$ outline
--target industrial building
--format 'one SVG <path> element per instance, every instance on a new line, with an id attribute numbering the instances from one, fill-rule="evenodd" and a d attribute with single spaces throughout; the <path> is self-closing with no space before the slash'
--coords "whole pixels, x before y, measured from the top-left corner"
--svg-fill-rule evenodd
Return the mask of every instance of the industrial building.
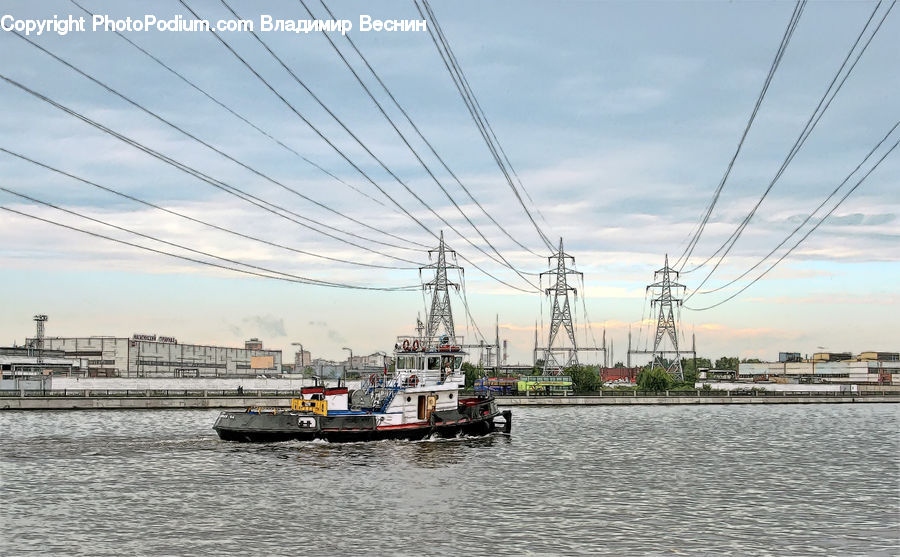
<path id="1" fill-rule="evenodd" d="M 84 375 L 90 377 L 207 378 L 281 374 L 282 354 L 280 350 L 264 350 L 259 339 L 252 339 L 246 344 L 252 348 L 237 348 L 184 344 L 171 337 L 142 334 L 136 334 L 129 338 L 100 336 L 67 338 L 59 337 L 44 337 L 41 342 L 45 351 L 54 351 L 66 358 L 85 359 L 87 364 L 79 370 Z M 38 345 L 37 339 L 28 339 L 28 346 Z"/>
<path id="2" fill-rule="evenodd" d="M 856 356 L 846 352 L 838 353 L 815 353 L 812 358 L 800 359 L 798 353 L 780 353 L 779 362 L 767 363 L 739 363 L 738 380 L 766 380 L 806 383 L 841 383 L 895 385 L 900 385 L 900 352 L 872 352 L 862 352 Z"/>
<path id="3" fill-rule="evenodd" d="M 39 352 L 27 347 L 0 347 L 0 390 L 38 389 L 46 388 L 47 378 L 51 375 L 77 376 L 82 374 L 88 365 L 86 359 L 68 358 L 63 351 L 45 350 Z"/>
<path id="4" fill-rule="evenodd" d="M 305 367 L 311 365 L 312 359 L 311 352 L 306 350 L 300 350 L 295 353 L 295 357 L 294 366 L 295 370 L 301 370 Z"/>

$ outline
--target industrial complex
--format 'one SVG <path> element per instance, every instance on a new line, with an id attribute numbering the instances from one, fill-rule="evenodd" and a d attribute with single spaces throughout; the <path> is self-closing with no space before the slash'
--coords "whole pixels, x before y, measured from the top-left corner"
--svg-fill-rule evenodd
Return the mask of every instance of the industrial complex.
<path id="1" fill-rule="evenodd" d="M 736 379 L 751 381 L 771 381 L 777 383 L 807 383 L 900 384 L 900 352 L 861 352 L 855 356 L 850 353 L 816 353 L 812 358 L 802 359 L 798 353 L 781 353 L 778 362 L 766 363 L 740 363 Z"/>
<path id="2" fill-rule="evenodd" d="M 261 339 L 252 338 L 245 341 L 243 347 L 227 347 L 184 343 L 172 336 L 138 333 L 129 336 L 95 336 L 61 337 L 44 335 L 47 315 L 36 315 L 34 319 L 36 326 L 35 336 L 27 338 L 24 346 L 0 347 L 1 390 L 46 389 L 53 377 L 175 380 L 192 379 L 289 378 L 302 375 L 329 378 L 341 377 L 347 369 L 364 373 L 381 370 L 390 364 L 385 352 L 358 356 L 351 354 L 344 362 L 313 358 L 308 350 L 298 350 L 292 363 L 283 363 L 282 350 L 266 350 Z"/>
<path id="3" fill-rule="evenodd" d="M 26 340 L 25 346 L 0 348 L 1 389 L 48 389 L 52 377 L 176 380 L 203 379 L 296 378 L 302 375 L 320 378 L 339 378 L 349 370 L 365 374 L 382 371 L 391 365 L 390 359 L 385 352 L 359 356 L 352 354 L 343 362 L 314 358 L 301 345 L 291 363 L 283 363 L 282 350 L 266 350 L 259 338 L 248 339 L 242 347 L 226 347 L 183 343 L 171 336 L 135 333 L 129 337 L 117 336 L 54 337 L 43 335 L 47 315 L 35 315 L 36 335 Z M 754 386 L 779 390 L 779 385 L 833 385 L 900 385 L 900 353 L 869 351 L 856 354 L 823 352 L 804 357 L 795 352 L 780 352 L 777 362 L 741 362 L 735 370 L 700 369 L 696 385 L 727 389 Z M 611 386 L 634 386 L 639 367 L 610 368 L 603 366 L 599 371 L 601 383 Z M 531 373 L 532 367 L 498 366 L 495 371 L 514 375 Z"/>
<path id="4" fill-rule="evenodd" d="M 173 338 L 154 335 L 136 334 L 129 338 L 100 336 L 96 337 L 76 337 L 72 338 L 50 337 L 43 339 L 44 349 L 62 352 L 64 356 L 86 360 L 88 366 L 81 370 L 84 375 L 92 377 L 134 377 L 201 378 L 272 373 L 281 373 L 282 351 L 264 350 L 259 340 L 247 341 L 251 348 L 221 347 L 179 343 Z M 33 346 L 35 339 L 28 339 L 28 344 Z"/>

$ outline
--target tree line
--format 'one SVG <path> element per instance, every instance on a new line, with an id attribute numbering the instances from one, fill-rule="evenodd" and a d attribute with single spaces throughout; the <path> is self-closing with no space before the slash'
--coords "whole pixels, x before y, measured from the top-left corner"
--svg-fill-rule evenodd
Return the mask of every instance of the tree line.
<path id="1" fill-rule="evenodd" d="M 737 371 L 740 363 L 759 363 L 758 359 L 746 359 L 742 360 L 737 357 L 723 356 L 714 361 L 709 358 L 683 358 L 681 362 L 684 375 L 684 381 L 678 381 L 660 367 L 651 368 L 649 364 L 642 367 L 637 376 L 637 389 L 644 391 L 661 391 L 679 389 L 694 389 L 700 368 Z M 600 367 L 593 365 L 576 365 L 564 369 L 564 375 L 571 376 L 576 392 L 589 392 L 603 389 L 600 374 Z M 469 390 L 474 387 L 475 380 L 486 376 L 483 368 L 467 362 L 462 365 L 466 378 L 466 386 Z M 543 361 L 538 359 L 533 369 L 533 375 L 542 375 Z M 614 367 L 626 367 L 622 361 L 615 363 Z"/>

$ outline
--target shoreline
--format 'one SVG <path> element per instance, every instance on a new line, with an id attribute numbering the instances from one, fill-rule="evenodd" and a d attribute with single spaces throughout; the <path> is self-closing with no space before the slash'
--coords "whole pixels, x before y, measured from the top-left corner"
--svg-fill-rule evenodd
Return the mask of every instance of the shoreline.
<path id="1" fill-rule="evenodd" d="M 251 407 L 273 408 L 278 407 L 289 407 L 292 395 L 283 393 L 234 395 L 212 394 L 157 395 L 148 392 L 119 395 L 82 393 L 51 396 L 0 396 L 0 410 L 106 410 L 129 409 L 206 409 L 239 410 Z M 890 392 L 859 394 L 788 393 L 776 395 L 734 394 L 729 393 L 697 395 L 690 391 L 690 396 L 669 394 L 614 396 L 607 395 L 533 396 L 505 396 L 496 398 L 498 406 L 509 407 L 540 406 L 586 406 L 663 405 L 791 404 L 821 404 L 900 403 L 900 393 Z"/>

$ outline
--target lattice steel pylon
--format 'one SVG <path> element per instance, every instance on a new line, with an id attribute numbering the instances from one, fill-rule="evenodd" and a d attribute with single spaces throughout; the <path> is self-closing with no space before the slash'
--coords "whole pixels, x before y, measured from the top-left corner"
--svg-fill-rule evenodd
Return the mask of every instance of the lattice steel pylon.
<path id="1" fill-rule="evenodd" d="M 424 285 L 426 290 L 430 288 L 432 292 L 432 300 L 426 327 L 425 343 L 434 344 L 440 332 L 442 325 L 445 334 L 449 336 L 452 344 L 455 338 L 455 332 L 449 293 L 449 287 L 455 287 L 458 291 L 459 285 L 448 280 L 447 269 L 463 269 L 456 265 L 447 263 L 447 253 L 452 254 L 455 261 L 455 251 L 447 249 L 441 231 L 438 249 L 428 251 L 430 258 L 433 253 L 437 252 L 437 260 L 433 263 L 420 268 L 420 271 L 426 269 L 435 269 L 435 278 Z"/>
<path id="2" fill-rule="evenodd" d="M 659 366 L 679 381 L 683 381 L 684 377 L 678 341 L 677 325 L 674 314 L 673 305 L 677 306 L 682 303 L 682 299 L 673 296 L 672 289 L 686 289 L 684 285 L 673 282 L 672 275 L 677 280 L 679 273 L 668 266 L 668 255 L 666 254 L 664 267 L 654 272 L 654 283 L 647 286 L 647 290 L 658 289 L 658 296 L 651 299 L 651 307 L 658 304 L 658 319 L 654 345 L 651 362 L 651 368 Z M 672 346 L 671 351 L 661 348 L 666 337 Z M 671 353 L 674 357 L 671 361 L 667 362 L 664 356 Z"/>
<path id="3" fill-rule="evenodd" d="M 556 283 L 545 290 L 545 294 L 552 295 L 551 319 L 549 341 L 544 353 L 543 373 L 546 375 L 561 374 L 563 369 L 578 364 L 577 345 L 569 300 L 569 290 L 577 295 L 577 289 L 568 285 L 567 275 L 581 275 L 582 273 L 566 267 L 566 260 L 570 259 L 574 266 L 574 258 L 564 252 L 562 238 L 560 238 L 559 249 L 557 253 L 548 257 L 548 263 L 553 259 L 557 260 L 556 268 L 548 270 L 540 275 L 556 275 Z M 571 347 L 553 347 L 561 327 L 566 331 Z"/>

